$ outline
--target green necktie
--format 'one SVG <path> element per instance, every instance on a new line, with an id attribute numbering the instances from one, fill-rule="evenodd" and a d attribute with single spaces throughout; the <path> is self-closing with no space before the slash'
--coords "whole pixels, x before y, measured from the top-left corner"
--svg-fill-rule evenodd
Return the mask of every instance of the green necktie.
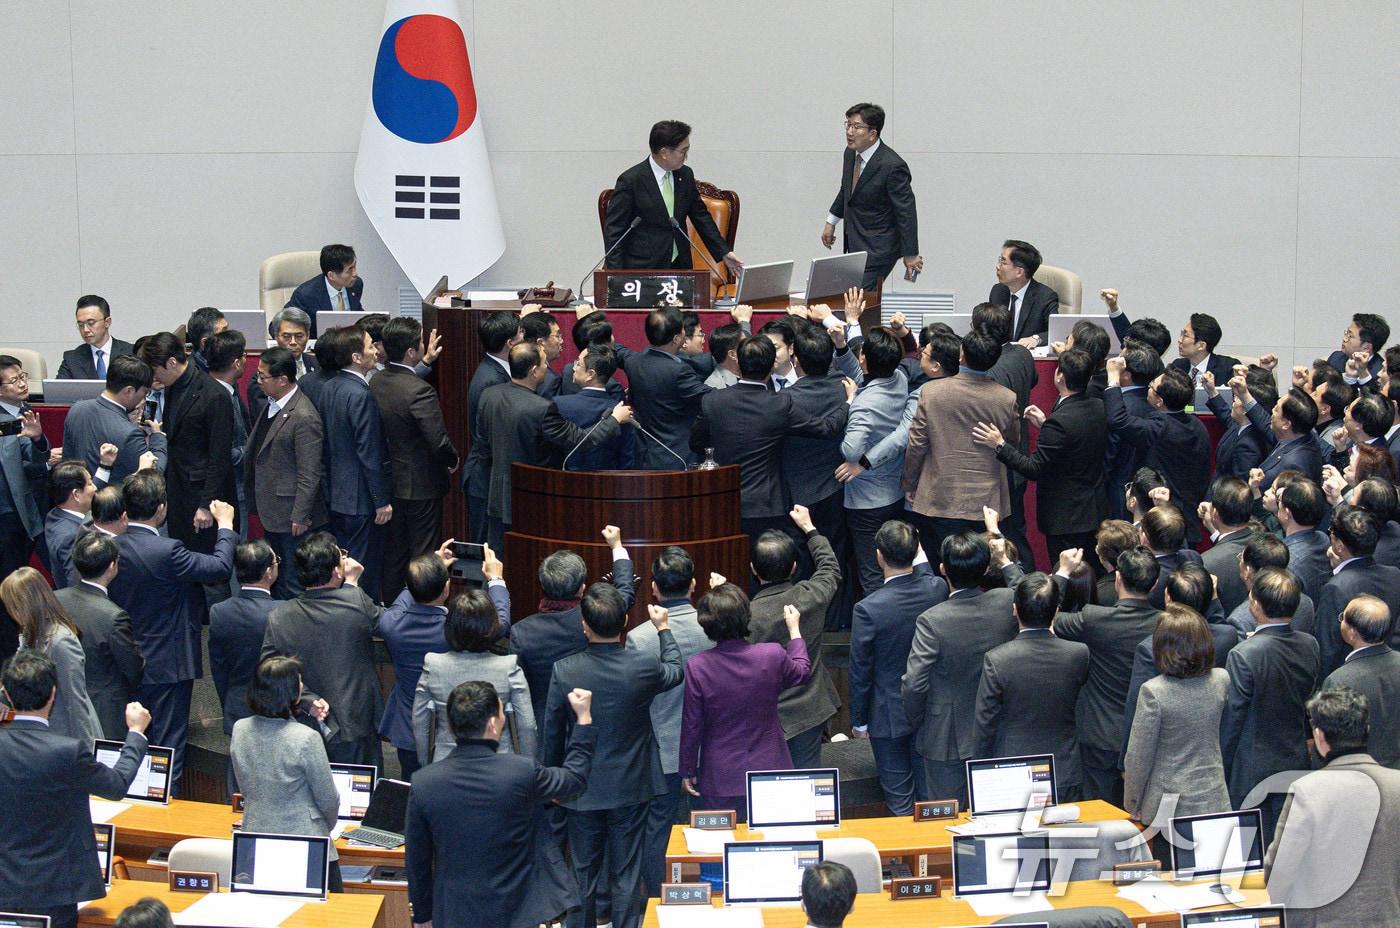
<path id="1" fill-rule="evenodd" d="M 672 172 L 667 171 L 664 175 L 661 187 L 663 201 L 666 207 L 668 217 L 674 217 L 674 193 Z M 678 247 L 673 237 L 671 259 L 674 261 L 678 255 Z"/>

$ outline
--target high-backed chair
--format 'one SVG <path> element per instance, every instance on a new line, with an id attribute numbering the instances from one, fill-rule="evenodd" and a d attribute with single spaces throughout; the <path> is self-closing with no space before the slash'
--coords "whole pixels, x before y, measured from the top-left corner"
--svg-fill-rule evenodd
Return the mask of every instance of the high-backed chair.
<path id="1" fill-rule="evenodd" d="M 1082 311 L 1083 281 L 1077 273 L 1058 267 L 1042 264 L 1034 275 L 1035 280 L 1055 290 L 1059 299 L 1059 314 L 1080 314 Z"/>
<path id="2" fill-rule="evenodd" d="M 880 856 L 876 845 L 867 839 L 861 838 L 828 838 L 823 841 L 823 856 L 825 860 L 841 863 L 851 870 L 855 878 L 858 893 L 880 892 L 882 888 L 882 876 Z"/>
<path id="3" fill-rule="evenodd" d="M 278 311 L 284 307 L 298 285 L 320 274 L 320 251 L 292 252 L 274 255 L 265 259 L 260 266 L 259 275 L 260 306 L 269 324 Z"/>
<path id="4" fill-rule="evenodd" d="M 740 210 L 740 200 L 738 194 L 731 190 L 723 190 L 710 183 L 697 180 L 697 191 L 730 250 L 734 249 Z M 702 257 L 700 250 L 704 248 L 703 242 L 691 221 L 686 219 L 686 232 L 692 247 L 691 264 L 696 269 L 708 269 L 707 258 L 717 265 L 722 277 L 718 280 L 712 280 L 712 289 L 717 297 L 731 278 L 728 267 L 719 262 L 714 262 L 707 249 Z M 607 188 L 599 193 L 597 205 L 600 227 L 605 231 L 607 210 L 613 192 L 613 188 Z"/>
<path id="5" fill-rule="evenodd" d="M 199 838 L 188 838 L 177 842 L 170 850 L 168 864 L 170 870 L 209 872 L 218 872 L 221 887 L 230 883 L 232 864 L 233 842 L 227 839 Z"/>
<path id="6" fill-rule="evenodd" d="M 48 377 L 48 370 L 46 358 L 39 352 L 30 348 L 7 347 L 0 347 L 0 355 L 7 355 L 13 357 L 21 363 L 22 370 L 27 375 L 30 393 L 37 393 L 41 388 L 42 381 Z"/>
<path id="7" fill-rule="evenodd" d="M 1014 925 L 1032 923 L 1045 923 L 1054 928 L 1133 928 L 1134 922 L 1123 912 L 1114 908 L 1103 906 L 1092 906 L 1050 910 L 1027 914 L 1019 914 L 1000 919 L 994 925 Z"/>

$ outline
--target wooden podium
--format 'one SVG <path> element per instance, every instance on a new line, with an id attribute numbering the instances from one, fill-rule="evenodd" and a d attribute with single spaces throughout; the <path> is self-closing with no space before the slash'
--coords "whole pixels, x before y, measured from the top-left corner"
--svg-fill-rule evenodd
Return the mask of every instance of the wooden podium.
<path id="1" fill-rule="evenodd" d="M 587 562 L 590 581 L 611 576 L 611 554 L 600 533 L 605 524 L 617 525 L 632 558 L 638 598 L 629 616 L 628 627 L 647 621 L 646 604 L 654 601 L 650 592 L 650 563 L 667 545 L 683 545 L 694 561 L 698 597 L 707 589 L 709 572 L 718 572 L 745 588 L 749 574 L 749 544 L 740 524 L 739 468 L 734 465 L 707 470 L 570 472 L 516 463 L 512 465 L 512 530 L 506 534 L 504 560 L 507 585 L 512 595 L 513 622 L 535 612 L 541 595 L 537 572 L 541 560 L 564 547 L 575 551 Z"/>

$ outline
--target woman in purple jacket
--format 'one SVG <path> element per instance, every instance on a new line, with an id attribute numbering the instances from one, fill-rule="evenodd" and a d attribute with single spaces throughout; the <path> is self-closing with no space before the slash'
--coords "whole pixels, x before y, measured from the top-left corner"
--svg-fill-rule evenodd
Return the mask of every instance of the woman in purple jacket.
<path id="1" fill-rule="evenodd" d="M 790 638 L 785 648 L 775 643 L 749 644 L 750 600 L 740 588 L 727 581 L 702 597 L 697 606 L 699 625 L 716 644 L 713 649 L 693 655 L 687 662 L 680 745 L 679 771 L 688 794 L 701 797 L 702 808 L 733 809 L 744 817 L 747 770 L 789 770 L 792 762 L 778 714 L 779 693 L 807 681 L 811 665 L 799 626 L 800 613 L 794 605 L 785 606 L 784 617 Z"/>

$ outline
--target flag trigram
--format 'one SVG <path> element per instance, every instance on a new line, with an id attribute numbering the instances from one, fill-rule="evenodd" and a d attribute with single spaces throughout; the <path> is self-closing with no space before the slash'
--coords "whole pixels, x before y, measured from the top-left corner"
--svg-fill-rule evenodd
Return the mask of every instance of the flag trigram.
<path id="1" fill-rule="evenodd" d="M 436 176 L 395 174 L 395 218 L 409 219 L 460 220 L 460 176 Z"/>

